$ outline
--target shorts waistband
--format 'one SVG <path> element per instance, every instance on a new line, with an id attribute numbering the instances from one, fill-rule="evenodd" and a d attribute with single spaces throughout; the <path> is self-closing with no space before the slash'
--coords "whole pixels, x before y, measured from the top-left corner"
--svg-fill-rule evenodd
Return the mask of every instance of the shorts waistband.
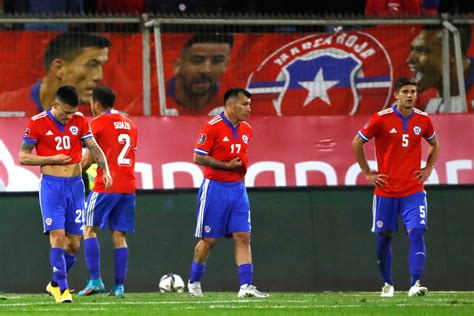
<path id="1" fill-rule="evenodd" d="M 82 180 L 82 176 L 64 177 L 60 177 L 43 174 L 41 175 L 41 179 L 44 179 L 49 181 L 66 182 L 75 182 L 79 180 Z"/>
<path id="2" fill-rule="evenodd" d="M 205 178 L 204 181 L 206 181 L 206 180 L 214 184 L 221 186 L 239 186 L 244 185 L 243 181 L 233 182 L 225 182 L 219 181 L 208 179 Z"/>

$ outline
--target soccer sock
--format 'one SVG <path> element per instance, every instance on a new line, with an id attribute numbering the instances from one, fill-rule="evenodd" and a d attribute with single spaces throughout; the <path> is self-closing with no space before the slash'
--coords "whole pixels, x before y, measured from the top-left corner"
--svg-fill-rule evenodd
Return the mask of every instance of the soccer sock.
<path id="1" fill-rule="evenodd" d="M 250 264 L 243 264 L 239 266 L 238 265 L 238 270 L 240 281 L 240 286 L 244 285 L 245 284 L 252 284 L 253 280 L 253 264 L 249 263 Z"/>
<path id="2" fill-rule="evenodd" d="M 67 273 L 70 270 L 76 261 L 77 260 L 76 256 L 71 255 L 66 252 L 65 253 L 66 271 Z"/>
<path id="3" fill-rule="evenodd" d="M 426 259 L 426 251 L 424 239 L 424 230 L 415 228 L 416 229 L 412 229 L 408 235 L 410 245 L 409 258 L 409 264 L 411 279 L 411 287 L 420 279 Z"/>
<path id="4" fill-rule="evenodd" d="M 384 237 L 377 234 L 376 237 L 376 252 L 377 264 L 380 272 L 384 281 L 385 282 L 393 285 L 392 274 L 392 260 L 391 243 L 392 237 Z"/>
<path id="5" fill-rule="evenodd" d="M 101 279 L 100 266 L 100 255 L 101 257 L 99 243 L 97 238 L 89 238 L 84 240 L 84 248 L 85 260 L 87 265 L 91 280 Z"/>
<path id="6" fill-rule="evenodd" d="M 115 274 L 115 284 L 124 284 L 127 272 L 129 251 L 128 253 L 128 247 L 125 247 L 121 248 L 116 248 L 114 252 Z"/>
<path id="7" fill-rule="evenodd" d="M 52 280 L 59 285 L 61 292 L 68 288 L 68 285 L 66 275 L 66 268 L 65 253 L 64 249 L 60 248 L 51 248 L 50 253 L 50 259 L 51 265 L 53 269 L 53 275 Z"/>
<path id="8" fill-rule="evenodd" d="M 196 282 L 200 282 L 201 279 L 206 267 L 206 264 L 200 264 L 196 263 L 193 259 L 192 264 L 192 266 L 190 278 L 189 282 L 192 283 Z"/>

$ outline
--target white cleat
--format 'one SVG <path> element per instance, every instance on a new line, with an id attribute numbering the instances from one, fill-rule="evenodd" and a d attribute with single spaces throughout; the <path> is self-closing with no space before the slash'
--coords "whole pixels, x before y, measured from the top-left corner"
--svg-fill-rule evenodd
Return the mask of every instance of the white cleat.
<path id="1" fill-rule="evenodd" d="M 269 294 L 261 292 L 253 285 L 251 284 L 245 284 L 240 287 L 240 289 L 238 295 L 239 298 L 246 297 L 250 297 L 265 298 L 270 296 Z"/>
<path id="2" fill-rule="evenodd" d="M 394 286 L 386 282 L 385 283 L 383 287 L 382 286 L 382 291 L 380 295 L 382 297 L 393 297 L 394 295 Z"/>
<path id="3" fill-rule="evenodd" d="M 198 282 L 190 283 L 188 280 L 188 291 L 190 296 L 195 297 L 203 297 L 203 295 L 200 282 Z"/>
<path id="4" fill-rule="evenodd" d="M 428 289 L 420 284 L 420 282 L 419 280 L 409 289 L 408 294 L 409 297 L 418 296 L 426 296 L 428 292 Z"/>

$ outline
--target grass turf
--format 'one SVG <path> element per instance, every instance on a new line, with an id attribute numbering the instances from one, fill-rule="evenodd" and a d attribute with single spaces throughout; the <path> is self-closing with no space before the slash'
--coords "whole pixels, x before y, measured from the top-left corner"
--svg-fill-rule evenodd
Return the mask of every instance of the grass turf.
<path id="1" fill-rule="evenodd" d="M 474 315 L 474 292 L 431 292 L 425 297 L 407 297 L 406 292 L 397 292 L 393 298 L 380 298 L 378 292 L 344 292 L 290 293 L 278 292 L 270 293 L 271 297 L 264 299 L 247 298 L 239 300 L 234 292 L 206 292 L 204 298 L 191 298 L 185 293 L 180 294 L 174 293 L 161 294 L 157 293 L 126 293 L 126 297 L 122 299 L 100 295 L 81 297 L 73 294 L 73 304 L 55 304 L 53 298 L 45 294 L 24 294 L 0 293 L 0 315 L 16 315 L 20 314 L 37 315 L 141 315 L 273 315 L 408 315 L 412 316 L 423 315 Z"/>

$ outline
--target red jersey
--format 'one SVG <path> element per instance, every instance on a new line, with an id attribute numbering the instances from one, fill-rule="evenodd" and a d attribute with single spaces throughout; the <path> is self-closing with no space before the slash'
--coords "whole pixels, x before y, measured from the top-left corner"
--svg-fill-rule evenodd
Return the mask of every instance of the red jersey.
<path id="1" fill-rule="evenodd" d="M 375 187 L 375 195 L 390 197 L 401 197 L 416 193 L 424 190 L 424 185 L 414 178 L 414 172 L 420 169 L 421 165 L 421 145 L 422 137 L 429 141 L 435 137 L 435 132 L 430 118 L 426 113 L 416 109 L 409 117 L 405 118 L 400 114 L 395 106 L 376 113 L 372 116 L 370 120 L 358 133 L 364 141 L 368 141 L 375 136 L 375 146 L 378 169 L 379 173 L 388 175 L 387 183 L 383 188 Z"/>
<path id="2" fill-rule="evenodd" d="M 80 163 L 82 156 L 82 141 L 93 136 L 86 118 L 80 112 L 76 112 L 70 121 L 65 125 L 61 124 L 52 114 L 50 109 L 31 117 L 23 139 L 24 141 L 35 145 L 37 155 L 42 156 L 51 156 L 61 154 L 70 156 L 71 160 L 68 164 Z"/>
<path id="3" fill-rule="evenodd" d="M 135 154 L 137 143 L 137 130 L 133 121 L 127 117 L 119 113 L 107 112 L 91 120 L 91 126 L 95 139 L 105 154 L 110 172 L 113 179 L 113 185 L 110 189 L 106 190 L 102 178 L 103 172 L 99 166 L 97 170 L 97 175 L 93 190 L 95 192 L 120 193 L 135 193 Z"/>
<path id="4" fill-rule="evenodd" d="M 208 155 L 217 160 L 226 162 L 230 161 L 236 157 L 240 157 L 243 166 L 237 170 L 225 170 L 208 167 L 204 167 L 204 175 L 207 179 L 225 182 L 237 182 L 242 181 L 246 173 L 248 166 L 247 147 L 252 135 L 252 128 L 246 121 L 239 122 L 235 128 L 230 121 L 222 113 L 213 118 L 205 124 L 203 126 L 200 131 L 200 135 L 195 146 L 194 152 L 201 155 Z"/>

